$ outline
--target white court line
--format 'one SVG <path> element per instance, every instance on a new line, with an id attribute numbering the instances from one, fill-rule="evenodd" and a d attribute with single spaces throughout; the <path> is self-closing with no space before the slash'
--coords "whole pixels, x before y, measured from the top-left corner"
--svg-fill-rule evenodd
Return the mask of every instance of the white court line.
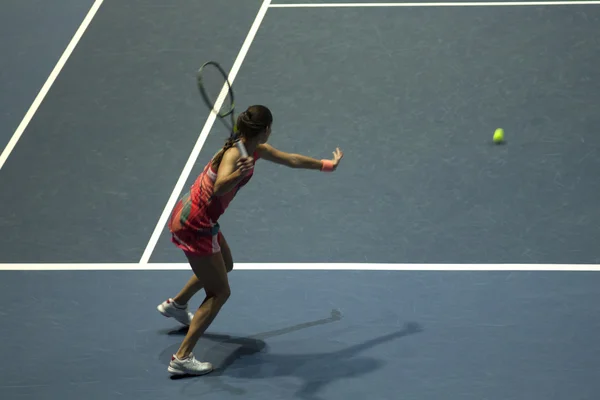
<path id="1" fill-rule="evenodd" d="M 298 271 L 314 270 L 327 271 L 500 271 L 577 272 L 600 272 L 600 265 L 590 264 L 393 264 L 345 263 L 235 263 L 234 270 Z M 183 263 L 152 263 L 148 264 L 130 263 L 76 263 L 70 264 L 52 263 L 36 264 L 0 264 L 0 271 L 88 271 L 119 270 L 123 271 L 130 270 L 146 271 L 157 270 L 190 270 L 189 264 Z"/>
<path id="2" fill-rule="evenodd" d="M 175 205 L 183 189 L 213 125 L 216 118 L 215 113 L 210 113 L 197 141 L 171 195 L 162 213 L 145 250 L 140 260 L 140 264 L 147 264 L 157 244 L 163 229 L 166 224 L 171 212 Z M 232 67 L 228 77 L 232 85 L 243 61 L 247 54 L 256 34 L 269 7 L 271 0 L 264 0 L 245 40 Z M 218 98 L 223 100 L 223 95 Z"/>
<path id="3" fill-rule="evenodd" d="M 322 3 L 278 4 L 271 4 L 269 8 L 340 8 L 363 7 L 487 7 L 510 6 L 548 6 L 593 5 L 599 5 L 600 1 L 593 0 L 591 1 L 530 1 L 508 2 L 437 2 L 409 3 L 405 2 L 389 3 Z"/>
<path id="4" fill-rule="evenodd" d="M 24 117 L 0 156 L 0 171 L 3 166 L 35 114 L 47 94 L 80 40 L 93 19 L 104 0 L 96 0 L 78 29 L 65 50 L 41 89 Z"/>

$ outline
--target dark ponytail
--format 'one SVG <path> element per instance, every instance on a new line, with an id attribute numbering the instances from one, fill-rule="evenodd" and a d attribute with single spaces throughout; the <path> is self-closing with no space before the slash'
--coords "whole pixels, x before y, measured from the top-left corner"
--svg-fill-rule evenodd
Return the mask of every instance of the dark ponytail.
<path id="1" fill-rule="evenodd" d="M 215 156 L 212 163 L 214 169 L 218 169 L 223 156 L 227 150 L 234 146 L 236 141 L 242 138 L 251 139 L 261 134 L 272 124 L 273 120 L 272 113 L 267 107 L 260 105 L 255 105 L 248 108 L 238 116 L 236 125 L 237 129 L 235 137 L 228 138 L 223 147 Z"/>

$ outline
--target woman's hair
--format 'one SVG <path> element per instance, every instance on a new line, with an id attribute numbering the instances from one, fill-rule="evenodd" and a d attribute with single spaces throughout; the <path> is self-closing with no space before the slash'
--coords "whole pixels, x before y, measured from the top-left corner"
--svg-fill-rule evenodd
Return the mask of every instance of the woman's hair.
<path id="1" fill-rule="evenodd" d="M 218 168 L 225 152 L 230 148 L 234 146 L 236 141 L 241 138 L 251 139 L 265 132 L 268 127 L 272 124 L 273 120 L 272 113 L 267 107 L 260 105 L 253 105 L 239 115 L 237 119 L 237 133 L 234 137 L 227 139 L 222 149 L 217 153 L 213 159 L 213 167 Z"/>

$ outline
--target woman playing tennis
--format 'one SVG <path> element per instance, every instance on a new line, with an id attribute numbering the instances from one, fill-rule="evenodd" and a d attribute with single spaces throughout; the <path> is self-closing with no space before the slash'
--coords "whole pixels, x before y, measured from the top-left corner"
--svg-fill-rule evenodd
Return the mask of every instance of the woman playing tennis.
<path id="1" fill-rule="evenodd" d="M 181 323 L 189 326 L 189 330 L 178 351 L 172 357 L 168 370 L 173 375 L 201 375 L 211 372 L 213 368 L 209 362 L 200 362 L 194 356 L 192 351 L 199 339 L 212 322 L 231 294 L 227 273 L 233 269 L 233 261 L 230 249 L 220 230 L 218 219 L 225 211 L 241 187 L 247 184 L 253 175 L 255 162 L 260 158 L 292 168 L 319 170 L 326 172 L 335 171 L 344 154 L 338 148 L 333 154 L 333 160 L 319 160 L 301 155 L 282 152 L 267 144 L 273 120 L 270 110 L 266 106 L 254 105 L 238 116 L 237 125 L 239 136 L 251 157 L 242 157 L 233 140 L 228 140 L 222 148 L 205 167 L 192 186 L 190 191 L 181 198 L 174 208 L 169 221 L 169 226 L 173 243 L 185 253 L 194 274 L 179 293 L 158 306 L 159 312 L 165 316 L 174 318 Z M 188 311 L 188 302 L 201 289 L 205 289 L 206 297 L 194 315 Z"/>

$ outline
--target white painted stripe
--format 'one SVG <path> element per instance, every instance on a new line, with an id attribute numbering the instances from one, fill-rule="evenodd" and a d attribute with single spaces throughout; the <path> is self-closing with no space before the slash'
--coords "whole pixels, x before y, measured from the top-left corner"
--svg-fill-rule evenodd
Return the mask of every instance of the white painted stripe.
<path id="1" fill-rule="evenodd" d="M 245 270 L 288 271 L 292 270 L 303 271 L 311 270 L 330 271 L 531 271 L 558 272 L 562 271 L 573 272 L 600 272 L 600 265 L 592 264 L 399 264 L 341 263 L 235 263 L 234 270 Z M 148 264 L 132 263 L 75 263 L 71 264 L 55 263 L 32 264 L 22 263 L 0 264 L 0 271 L 76 271 L 133 270 L 145 271 L 158 270 L 190 270 L 189 265 L 185 263 L 152 263 Z"/>
<path id="2" fill-rule="evenodd" d="M 525 6 L 562 6 L 585 5 L 599 5 L 600 1 L 519 1 L 517 2 L 440 2 L 406 3 L 402 2 L 396 3 L 310 3 L 288 4 L 271 4 L 269 8 L 347 8 L 370 7 L 476 7 Z"/>
<path id="3" fill-rule="evenodd" d="M 206 122 L 172 193 L 162 213 L 144 252 L 140 260 L 140 264 L 145 264 L 149 261 L 164 228 L 173 209 L 179 198 L 205 142 L 216 118 L 215 114 L 210 112 Z M 264 0 L 233 65 L 228 77 L 230 84 L 233 84 L 236 76 L 248 52 L 256 34 L 269 7 L 271 0 Z"/>
<path id="4" fill-rule="evenodd" d="M 17 143 L 33 118 L 39 107 L 57 78 L 82 37 L 84 33 L 90 24 L 104 0 L 96 0 L 68 45 L 33 102 L 3 151 L 0 155 L 0 171 L 14 149 Z"/>

